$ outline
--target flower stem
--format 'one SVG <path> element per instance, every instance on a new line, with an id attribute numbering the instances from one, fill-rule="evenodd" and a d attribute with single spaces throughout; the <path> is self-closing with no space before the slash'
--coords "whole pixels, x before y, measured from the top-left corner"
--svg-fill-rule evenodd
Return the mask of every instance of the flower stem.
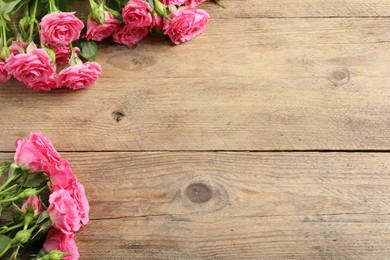
<path id="1" fill-rule="evenodd" d="M 30 29 L 29 34 L 29 42 L 32 42 L 33 40 L 34 25 L 36 20 L 36 12 L 37 10 L 38 0 L 35 0 L 34 2 L 33 11 L 30 17 L 30 21 L 29 28 Z"/>
<path id="2" fill-rule="evenodd" d="M 56 8 L 55 0 L 51 0 L 47 1 L 49 2 L 49 11 L 50 13 L 58 11 L 57 6 Z"/>
<path id="3" fill-rule="evenodd" d="M 6 230 L 4 226 L 4 230 L 1 230 L 0 233 L 8 233 L 8 232 L 21 227 L 25 224 L 24 223 L 20 223 L 11 227 L 7 227 Z"/>
<path id="4" fill-rule="evenodd" d="M 6 24 L 5 20 L 1 14 L 0 16 L 1 22 L 0 20 L 1 26 L 1 37 L 3 41 L 3 46 L 7 46 L 6 28 Z"/>
<path id="5" fill-rule="evenodd" d="M 4 190 L 0 191 L 0 195 L 7 192 L 12 189 L 16 187 L 18 185 L 16 184 L 13 185 L 8 188 Z"/>
<path id="6" fill-rule="evenodd" d="M 11 243 L 9 243 L 0 254 L 0 258 L 1 257 L 8 251 L 11 246 Z"/>
<path id="7" fill-rule="evenodd" d="M 0 192 L 3 192 L 3 189 L 9 185 L 9 183 L 18 178 L 23 174 L 20 173 L 18 174 L 12 174 L 3 185 L 0 186 Z"/>

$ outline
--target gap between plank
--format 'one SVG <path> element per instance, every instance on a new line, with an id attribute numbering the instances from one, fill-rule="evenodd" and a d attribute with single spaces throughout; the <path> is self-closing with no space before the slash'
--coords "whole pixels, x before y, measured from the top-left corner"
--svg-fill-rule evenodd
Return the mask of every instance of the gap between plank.
<path id="1" fill-rule="evenodd" d="M 293 150 L 271 150 L 273 149 L 265 150 L 216 150 L 210 149 L 212 150 L 82 150 L 78 151 L 66 150 L 58 150 L 59 153 L 101 153 L 99 152 L 109 153 L 159 153 L 163 152 L 168 153 L 192 153 L 196 152 L 203 153 L 209 152 L 208 153 L 216 152 L 214 153 L 224 152 L 241 153 L 239 152 L 246 153 L 390 153 L 390 149 L 379 150 L 377 149 L 353 149 L 347 150 L 339 149 L 341 150 L 333 149 L 315 149 Z M 16 151 L 0 151 L 0 153 L 6 153 L 12 154 Z"/>

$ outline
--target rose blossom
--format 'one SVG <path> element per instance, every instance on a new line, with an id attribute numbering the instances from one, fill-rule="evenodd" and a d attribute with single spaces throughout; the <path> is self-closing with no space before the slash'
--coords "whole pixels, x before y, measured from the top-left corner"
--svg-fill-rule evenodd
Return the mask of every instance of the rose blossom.
<path id="1" fill-rule="evenodd" d="M 28 43 L 24 43 L 24 42 L 18 39 L 19 40 L 14 41 L 9 48 L 14 55 L 16 55 L 20 53 L 19 48 L 21 48 L 25 53 L 29 44 Z"/>
<path id="2" fill-rule="evenodd" d="M 50 77 L 45 80 L 35 82 L 26 84 L 27 87 L 37 91 L 49 91 L 53 89 L 58 88 L 57 79 L 58 75 L 55 73 L 53 73 Z"/>
<path id="3" fill-rule="evenodd" d="M 178 44 L 189 41 L 203 32 L 210 18 L 209 14 L 205 11 L 200 9 L 198 10 L 194 8 L 185 8 L 177 10 L 170 15 L 171 21 L 164 19 L 164 34 L 168 35 L 173 43 Z"/>
<path id="4" fill-rule="evenodd" d="M 44 251 L 49 252 L 53 250 L 58 250 L 67 253 L 72 255 L 70 256 L 64 257 L 63 260 L 75 260 L 79 259 L 79 255 L 78 248 L 74 239 L 75 235 L 73 234 L 66 234 L 54 228 L 50 229 L 47 235 L 46 240 L 43 245 Z"/>
<path id="5" fill-rule="evenodd" d="M 114 42 L 117 43 L 126 45 L 130 47 L 131 46 L 135 44 L 144 38 L 149 34 L 149 28 L 147 27 L 130 27 L 126 26 L 122 28 L 121 28 L 114 32 L 113 37 Z"/>
<path id="6" fill-rule="evenodd" d="M 208 0 L 186 0 L 185 2 L 185 6 L 186 5 L 190 7 L 195 7 Z"/>
<path id="7" fill-rule="evenodd" d="M 145 1 L 143 0 L 131 0 L 122 10 L 122 16 L 124 21 L 127 26 L 136 27 L 151 27 L 153 22 L 153 21 L 152 17 L 150 13 L 152 10 L 151 6 Z M 147 11 L 149 10 L 150 12 Z"/>
<path id="8" fill-rule="evenodd" d="M 7 71 L 5 67 L 5 63 L 2 61 L 0 61 L 0 83 L 4 83 L 8 81 L 11 77 L 11 74 Z"/>
<path id="9" fill-rule="evenodd" d="M 42 170 L 46 172 L 49 168 L 49 165 L 54 162 L 57 162 L 61 160 L 60 156 L 51 143 L 42 133 L 31 133 L 27 139 L 20 138 L 16 140 L 16 150 L 15 154 L 14 159 L 17 164 L 23 168 L 28 168 L 34 170 Z"/>
<path id="10" fill-rule="evenodd" d="M 175 5 L 179 6 L 183 5 L 186 1 L 187 0 L 162 0 L 161 2 L 166 6 Z"/>
<path id="11" fill-rule="evenodd" d="M 46 45 L 48 44 L 52 46 L 61 46 L 68 45 L 79 38 L 80 33 L 84 26 L 83 22 L 78 19 L 74 14 L 76 12 L 56 12 L 45 15 L 42 19 L 40 24 L 41 28 L 40 32 L 42 43 Z"/>
<path id="12" fill-rule="evenodd" d="M 156 29 L 161 30 L 163 29 L 163 20 L 164 20 L 162 16 L 158 15 L 157 14 L 154 18 L 154 25 Z"/>
<path id="13" fill-rule="evenodd" d="M 51 60 L 47 52 L 43 49 L 34 49 L 30 53 L 13 55 L 12 53 L 7 59 L 6 62 L 5 69 L 18 80 L 26 84 L 30 84 L 41 81 L 46 81 L 55 71 L 55 67 L 51 64 Z"/>
<path id="14" fill-rule="evenodd" d="M 79 182 L 75 179 L 66 190 L 70 193 L 71 197 L 73 198 L 77 205 L 77 209 L 78 209 L 81 220 L 82 225 L 86 225 L 89 221 L 89 209 L 90 209 L 88 201 L 85 192 L 84 186 Z"/>
<path id="15" fill-rule="evenodd" d="M 26 213 L 29 207 L 32 207 L 34 210 L 34 216 L 37 216 L 41 211 L 41 202 L 38 197 L 34 196 L 29 196 L 25 203 L 22 205 L 21 210 L 24 213 Z"/>
<path id="16" fill-rule="evenodd" d="M 116 29 L 121 23 L 119 20 L 113 18 L 113 15 L 109 12 L 105 11 L 105 22 L 102 24 L 97 23 L 95 20 L 91 19 L 90 18 L 87 22 L 87 32 L 85 36 L 88 40 L 101 41 L 111 36 Z"/>
<path id="17" fill-rule="evenodd" d="M 62 160 L 64 161 L 56 162 L 51 164 L 47 174 L 50 178 L 50 181 L 52 186 L 52 190 L 65 189 L 73 183 L 76 179 L 70 166 L 70 163 L 66 160 Z"/>
<path id="18" fill-rule="evenodd" d="M 64 189 L 59 189 L 52 192 L 49 197 L 49 201 L 50 205 L 47 210 L 53 225 L 56 228 L 67 234 L 71 234 L 77 231 L 81 228 L 81 219 L 79 211 L 77 206 L 78 206 L 76 202 L 68 191 Z"/>
<path id="19" fill-rule="evenodd" d="M 72 53 L 70 48 L 69 45 L 65 45 L 67 46 L 54 47 L 53 50 L 55 52 L 56 58 L 56 65 L 59 66 L 65 65 L 68 64 L 71 53 Z M 73 48 L 76 53 L 76 55 L 79 55 L 80 53 L 80 49 L 77 47 L 75 47 Z"/>
<path id="20" fill-rule="evenodd" d="M 94 84 L 101 74 L 102 69 L 98 62 L 86 62 L 86 63 L 74 65 L 67 68 L 59 72 L 59 77 L 58 81 L 60 86 L 64 86 L 68 87 L 72 89 L 79 89 L 86 88 Z"/>

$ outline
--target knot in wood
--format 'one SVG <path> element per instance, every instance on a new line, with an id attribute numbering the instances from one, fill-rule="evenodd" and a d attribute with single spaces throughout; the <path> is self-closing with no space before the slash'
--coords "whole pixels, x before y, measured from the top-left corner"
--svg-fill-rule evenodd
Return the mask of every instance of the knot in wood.
<path id="1" fill-rule="evenodd" d="M 349 82 L 350 80 L 350 73 L 348 69 L 343 67 L 341 68 L 336 68 L 332 71 L 329 73 L 328 77 L 330 81 L 336 85 L 336 86 L 345 84 Z"/>
<path id="2" fill-rule="evenodd" d="M 186 188 L 185 193 L 186 195 L 189 199 L 191 201 L 194 203 L 205 203 L 210 200 L 212 196 L 212 192 L 209 187 L 202 183 L 193 183 L 195 184 L 191 184 Z"/>

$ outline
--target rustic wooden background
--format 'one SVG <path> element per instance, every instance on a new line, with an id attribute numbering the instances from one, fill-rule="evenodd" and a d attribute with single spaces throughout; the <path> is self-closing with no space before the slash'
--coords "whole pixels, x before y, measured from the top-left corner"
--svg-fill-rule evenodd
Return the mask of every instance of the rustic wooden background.
<path id="1" fill-rule="evenodd" d="M 226 0 L 224 9 L 211 4 L 202 5 L 211 14 L 212 20 L 205 32 L 192 42 L 178 46 L 152 36 L 133 48 L 103 45 L 97 59 L 105 69 L 101 78 L 91 89 L 71 92 L 60 90 L 49 93 L 37 93 L 14 81 L 0 86 L 1 118 L 0 134 L 1 160 L 12 160 L 15 139 L 32 131 L 41 131 L 51 139 L 63 156 L 70 161 L 80 180 L 85 184 L 91 206 L 91 223 L 76 236 L 82 259 L 343 259 L 390 259 L 390 1 L 384 0 L 245 0 Z"/>

